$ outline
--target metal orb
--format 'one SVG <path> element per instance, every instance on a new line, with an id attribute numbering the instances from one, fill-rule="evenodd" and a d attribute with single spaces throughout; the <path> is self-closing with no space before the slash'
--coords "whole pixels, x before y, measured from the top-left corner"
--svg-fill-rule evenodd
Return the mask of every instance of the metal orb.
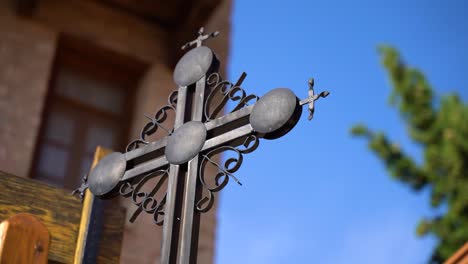
<path id="1" fill-rule="evenodd" d="M 263 137 L 267 139 L 273 139 L 281 137 L 291 130 L 297 123 L 302 112 L 302 108 L 299 104 L 299 100 L 291 90 L 287 88 L 279 88 L 272 90 L 262 97 L 260 99 L 253 107 L 250 117 L 250 122 L 254 130 L 259 133 L 264 134 Z"/>
<path id="2" fill-rule="evenodd" d="M 104 196 L 108 194 L 118 186 L 120 181 L 124 174 L 126 166 L 126 160 L 123 154 L 119 152 L 114 152 L 104 157 L 93 169 L 88 177 L 88 183 L 89 189 L 94 195 L 99 196 Z"/>
<path id="3" fill-rule="evenodd" d="M 201 122 L 195 121 L 190 121 L 177 128 L 173 134 L 169 138 L 165 149 L 165 153 L 167 161 L 172 164 L 176 165 L 184 163 L 189 161 L 197 155 L 201 150 L 206 140 L 207 132 L 205 125 Z"/>
<path id="4" fill-rule="evenodd" d="M 201 46 L 191 50 L 184 55 L 179 61 L 176 66 L 174 71 L 173 78 L 176 84 L 180 86 L 187 86 L 196 82 L 202 78 L 207 72 L 210 68 L 213 62 L 214 54 L 211 49 L 205 46 Z"/>

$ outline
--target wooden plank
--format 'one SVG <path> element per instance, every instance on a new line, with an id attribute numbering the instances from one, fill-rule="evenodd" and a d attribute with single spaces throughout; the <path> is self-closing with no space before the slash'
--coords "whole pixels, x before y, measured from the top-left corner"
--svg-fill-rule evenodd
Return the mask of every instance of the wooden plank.
<path id="1" fill-rule="evenodd" d="M 85 263 L 119 263 L 121 250 L 124 225 L 124 210 L 118 205 L 118 200 L 112 201 L 104 201 L 95 197 L 89 190 L 86 190 L 83 205 L 82 214 L 75 255 L 74 264 Z M 101 159 L 112 151 L 99 147 L 96 150 L 92 166 L 93 169 Z"/>
<path id="2" fill-rule="evenodd" d="M 74 260 L 74 263 L 77 264 L 84 262 L 86 257 L 90 258 L 89 253 L 86 255 L 86 248 L 89 247 L 88 243 L 92 242 L 90 237 L 91 233 L 90 230 L 92 222 L 92 217 L 93 209 L 96 210 L 95 200 L 94 195 L 88 190 L 86 190 L 83 203 L 80 225 Z M 104 156 L 110 152 L 100 147 L 98 147 L 95 152 L 94 159 L 91 167 L 94 168 L 97 164 Z"/>
<path id="3" fill-rule="evenodd" d="M 447 260 L 444 264 L 468 264 L 468 242 L 466 242 L 462 248 L 461 248 Z"/>
<path id="4" fill-rule="evenodd" d="M 102 233 L 101 239 L 99 243 L 97 262 L 99 264 L 116 263 L 120 263 L 120 255 L 121 255 L 125 218 L 125 213 L 124 209 L 120 205 L 118 199 L 112 201 L 105 201 L 104 220 L 104 227 Z"/>
<path id="5" fill-rule="evenodd" d="M 0 224 L 0 264 L 30 263 L 39 264 L 46 264 L 48 261 L 48 254 L 50 238 L 49 233 L 45 226 L 41 223 L 31 214 L 22 213 L 11 217 Z"/>
<path id="6" fill-rule="evenodd" d="M 123 237 L 125 215 L 124 211 L 120 206 L 117 199 L 110 201 L 104 201 L 100 199 L 95 199 L 88 190 L 83 203 L 78 198 L 73 196 L 67 191 L 30 179 L 13 176 L 0 171 L 0 210 L 0 221 L 7 219 L 12 216 L 21 213 L 29 213 L 37 217 L 51 233 L 51 241 L 49 249 L 49 260 L 61 263 L 119 263 Z M 98 147 L 96 151 L 94 165 L 110 151 Z"/>
<path id="7" fill-rule="evenodd" d="M 49 230 L 51 241 L 49 249 L 49 259 L 55 261 L 63 263 L 72 263 L 74 255 L 81 214 L 81 209 L 82 205 L 80 200 L 72 195 L 68 192 L 31 179 L 14 176 L 0 171 L 0 210 L 0 222 L 20 213 L 29 213 L 35 216 Z"/>

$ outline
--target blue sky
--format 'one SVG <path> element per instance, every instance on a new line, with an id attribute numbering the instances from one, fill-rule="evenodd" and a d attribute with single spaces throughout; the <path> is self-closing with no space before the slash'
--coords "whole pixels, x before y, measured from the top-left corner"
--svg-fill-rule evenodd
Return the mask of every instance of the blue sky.
<path id="1" fill-rule="evenodd" d="M 232 182 L 221 193 L 219 200 L 216 263 L 315 263 L 326 264 L 425 263 L 435 243 L 432 237 L 419 238 L 414 234 L 419 218 L 435 214 L 428 204 L 428 192 L 414 193 L 404 185 L 391 179 L 380 162 L 368 149 L 365 141 L 350 137 L 349 129 L 354 123 L 363 122 L 377 130 L 384 130 L 407 151 L 417 156 L 421 151 L 406 137 L 406 129 L 396 110 L 388 105 L 390 86 L 376 50 L 378 44 L 390 44 L 398 48 L 407 62 L 425 72 L 438 95 L 450 92 L 458 92 L 466 102 L 468 98 L 468 4 L 463 1 L 312 1 L 233 0 L 231 57 L 228 63 L 229 78 L 234 82 L 243 70 L 249 74 L 243 85 L 248 92 L 262 95 L 273 88 L 290 87 L 300 99 L 306 97 L 308 77 L 316 77 L 316 91 L 329 90 L 332 95 L 318 102 L 314 119 L 308 123 L 306 110 L 294 130 L 282 138 L 272 141 L 263 140 L 257 150 L 245 157 L 243 166 L 236 174 L 244 186 L 238 186 Z"/>

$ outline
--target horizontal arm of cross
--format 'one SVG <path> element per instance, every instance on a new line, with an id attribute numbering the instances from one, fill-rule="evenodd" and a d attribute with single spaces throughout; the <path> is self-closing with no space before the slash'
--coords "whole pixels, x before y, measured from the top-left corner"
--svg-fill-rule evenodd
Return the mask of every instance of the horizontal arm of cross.
<path id="1" fill-rule="evenodd" d="M 254 105 L 252 105 L 205 123 L 207 134 L 211 136 L 206 141 L 201 152 L 208 151 L 219 146 L 224 145 L 237 146 L 243 143 L 244 139 L 253 133 L 253 129 L 249 123 L 249 117 Z M 164 150 L 166 146 L 168 137 L 165 137 L 155 142 L 151 143 L 146 146 L 131 151 L 124 154 L 127 162 L 127 169 L 121 181 L 128 181 L 133 180 L 138 177 L 159 169 L 163 168 L 169 164 L 164 154 Z"/>

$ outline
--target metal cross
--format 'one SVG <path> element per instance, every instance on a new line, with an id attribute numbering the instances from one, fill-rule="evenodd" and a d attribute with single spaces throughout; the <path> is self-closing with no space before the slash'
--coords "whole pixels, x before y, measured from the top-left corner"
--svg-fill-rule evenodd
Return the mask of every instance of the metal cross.
<path id="1" fill-rule="evenodd" d="M 329 93 L 328 91 L 324 91 L 317 95 L 314 94 L 314 87 L 313 89 L 314 83 L 314 79 L 312 78 L 310 79 L 309 80 L 309 85 L 308 98 L 301 100 L 299 103 L 301 106 L 305 104 L 308 104 L 309 115 L 308 120 L 310 120 L 313 118 L 314 110 L 315 112 L 314 106 L 314 102 L 320 98 L 321 97 L 325 98 L 326 97 L 330 94 Z"/>
<path id="2" fill-rule="evenodd" d="M 140 138 L 131 142 L 124 153 L 115 152 L 102 159 L 89 175 L 77 192 L 82 194 L 87 187 L 96 197 L 109 198 L 119 195 L 131 198 L 137 209 L 129 220 L 133 222 L 142 211 L 153 215 L 155 223 L 163 226 L 161 263 L 196 263 L 198 243 L 199 220 L 200 214 L 209 210 L 214 203 L 214 193 L 224 188 L 230 179 L 240 184 L 239 180 L 233 175 L 241 166 L 244 154 L 250 153 L 258 147 L 260 138 L 273 139 L 283 136 L 296 125 L 302 112 L 302 105 L 308 104 L 311 116 L 314 110 L 314 101 L 329 94 L 325 92 L 314 96 L 313 79 L 309 82 L 309 98 L 300 101 L 290 89 L 284 88 L 274 89 L 259 99 L 256 95 L 248 94 L 240 87 L 247 74 L 243 73 L 235 84 L 222 79 L 218 71 L 219 61 L 212 50 L 202 45 L 202 41 L 217 35 L 217 31 L 205 36 L 201 27 L 197 39 L 186 44 L 182 48 L 196 46 L 181 58 L 175 68 L 173 78 L 179 88 L 169 95 L 168 104 L 159 109 L 153 116 L 146 116 L 150 120 L 142 129 Z M 150 142 L 146 138 L 160 129 L 168 134 L 158 141 Z M 176 114 L 172 130 L 163 125 L 167 120 L 169 111 Z M 204 174 L 207 165 L 216 167 L 219 171 L 210 181 L 210 176 Z M 232 111 L 222 117 L 218 115 L 225 107 L 228 101 L 235 102 Z M 143 191 L 143 186 L 151 179 L 159 179 L 150 192 Z M 216 157 L 227 152 L 233 154 L 223 163 L 218 163 Z M 163 192 L 162 198 L 158 201 L 155 194 Z M 162 189 L 167 179 L 167 191 Z"/>

